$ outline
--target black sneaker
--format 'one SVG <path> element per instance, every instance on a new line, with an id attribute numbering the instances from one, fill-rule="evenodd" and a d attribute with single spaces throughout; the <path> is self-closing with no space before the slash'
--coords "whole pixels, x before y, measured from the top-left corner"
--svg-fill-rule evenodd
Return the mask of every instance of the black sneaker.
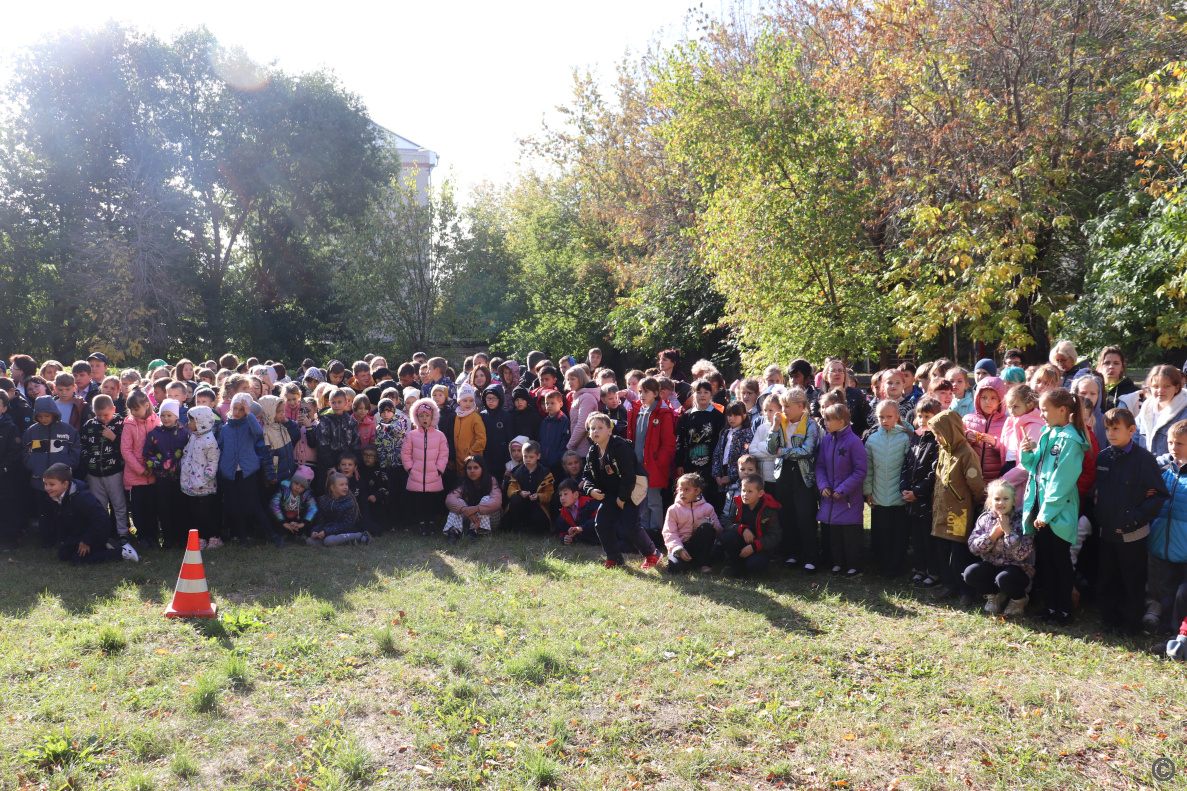
<path id="1" fill-rule="evenodd" d="M 1070 614 L 1064 613 L 1056 613 L 1052 611 L 1048 615 L 1046 622 L 1047 625 L 1053 627 L 1062 627 L 1067 625 L 1071 622 L 1071 618 Z"/>
<path id="2" fill-rule="evenodd" d="M 960 606 L 966 608 L 974 606 L 977 602 L 976 598 L 973 594 L 965 593 L 960 595 Z"/>
<path id="3" fill-rule="evenodd" d="M 460 533 L 450 532 L 445 542 L 450 545 L 456 544 L 460 540 L 461 536 Z"/>
<path id="4" fill-rule="evenodd" d="M 844 573 L 844 577 L 847 579 L 854 579 L 862 577 L 862 572 L 857 569 L 850 569 Z"/>
<path id="5" fill-rule="evenodd" d="M 724 578 L 734 578 L 738 577 L 738 572 L 734 567 L 730 566 L 726 566 L 720 571 L 720 576 Z"/>

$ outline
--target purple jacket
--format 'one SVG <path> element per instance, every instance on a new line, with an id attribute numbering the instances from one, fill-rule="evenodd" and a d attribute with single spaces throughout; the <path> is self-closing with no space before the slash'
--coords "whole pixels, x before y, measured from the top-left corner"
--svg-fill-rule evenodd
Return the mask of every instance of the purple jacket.
<path id="1" fill-rule="evenodd" d="M 818 490 L 830 489 L 834 493 L 840 493 L 840 498 L 822 497 L 817 519 L 824 524 L 862 524 L 864 504 L 863 486 L 867 473 L 867 456 L 864 444 L 851 428 L 847 426 L 842 431 L 825 435 L 821 442 L 816 469 L 816 482 Z"/>

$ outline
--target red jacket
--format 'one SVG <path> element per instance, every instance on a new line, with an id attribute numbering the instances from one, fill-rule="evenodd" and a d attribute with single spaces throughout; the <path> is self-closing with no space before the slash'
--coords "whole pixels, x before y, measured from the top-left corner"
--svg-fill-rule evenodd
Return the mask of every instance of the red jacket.
<path id="1" fill-rule="evenodd" d="M 648 429 L 646 433 L 643 461 L 649 480 L 649 488 L 668 488 L 670 481 L 672 464 L 676 449 L 675 425 L 676 421 L 674 412 L 668 405 L 657 399 L 649 419 Z M 642 406 L 641 401 L 632 404 L 629 414 L 627 429 L 627 437 L 633 444 L 636 434 L 637 419 Z"/>
<path id="2" fill-rule="evenodd" d="M 734 498 L 735 512 L 735 523 L 733 527 L 738 535 L 742 535 L 750 527 L 754 535 L 754 551 L 760 551 L 776 548 L 781 540 L 781 531 L 775 510 L 782 507 L 770 494 L 764 493 L 755 515 L 753 527 L 744 523 L 745 518 L 748 514 L 748 510 L 744 504 L 740 495 Z M 773 512 L 767 516 L 766 512 L 769 507 Z"/>

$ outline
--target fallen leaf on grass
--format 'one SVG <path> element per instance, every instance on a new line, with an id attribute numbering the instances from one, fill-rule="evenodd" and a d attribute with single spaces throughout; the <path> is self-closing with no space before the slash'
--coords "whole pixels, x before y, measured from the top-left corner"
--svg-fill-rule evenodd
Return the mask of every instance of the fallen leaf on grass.
<path id="1" fill-rule="evenodd" d="M 418 764 L 414 766 L 416 772 L 424 776 L 431 776 L 434 772 L 434 768 L 427 766 Z"/>

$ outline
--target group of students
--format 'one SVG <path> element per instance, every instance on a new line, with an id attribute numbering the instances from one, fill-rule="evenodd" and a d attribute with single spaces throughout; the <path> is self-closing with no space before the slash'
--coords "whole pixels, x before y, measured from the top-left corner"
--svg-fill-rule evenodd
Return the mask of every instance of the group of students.
<path id="1" fill-rule="evenodd" d="M 524 364 L 480 354 L 466 360 L 458 377 L 445 359 L 419 354 L 393 371 L 381 356 L 319 368 L 309 359 L 291 376 L 283 363 L 227 356 L 198 365 L 187 359 L 109 375 L 102 352 L 67 366 L 14 354 L 0 379 L 0 502 L 2 547 L 15 548 L 32 517 L 43 545 L 57 545 L 60 559 L 89 564 L 180 545 L 190 527 L 198 528 L 204 550 L 261 540 L 325 546 L 365 542 L 395 527 L 444 534 L 448 542 L 472 540 L 496 530 L 551 534 L 564 544 L 600 544 L 611 567 L 631 551 L 675 574 L 694 569 L 737 577 L 763 573 L 772 563 L 855 578 L 863 573 L 865 507 L 871 507 L 869 538 L 883 576 L 910 574 L 913 584 L 993 613 L 1021 615 L 1035 595 L 1035 616 L 1053 625 L 1067 624 L 1077 603 L 1093 597 L 1107 629 L 1128 633 L 1182 625 L 1187 614 L 1187 397 L 1180 369 L 1157 365 L 1141 388 L 1125 375 L 1125 353 L 1111 346 L 1089 367 L 1064 340 L 1043 364 L 1024 368 L 1020 350 L 1007 350 L 1002 370 L 989 358 L 967 371 L 946 359 L 874 373 L 867 392 L 840 359 L 827 359 L 819 370 L 802 358 L 730 384 L 704 359 L 685 374 L 677 350 L 660 352 L 655 369 L 628 371 L 621 381 L 592 348 L 583 362 L 531 352 Z M 1172 657 L 1187 657 L 1187 630 L 1165 646 Z"/>

